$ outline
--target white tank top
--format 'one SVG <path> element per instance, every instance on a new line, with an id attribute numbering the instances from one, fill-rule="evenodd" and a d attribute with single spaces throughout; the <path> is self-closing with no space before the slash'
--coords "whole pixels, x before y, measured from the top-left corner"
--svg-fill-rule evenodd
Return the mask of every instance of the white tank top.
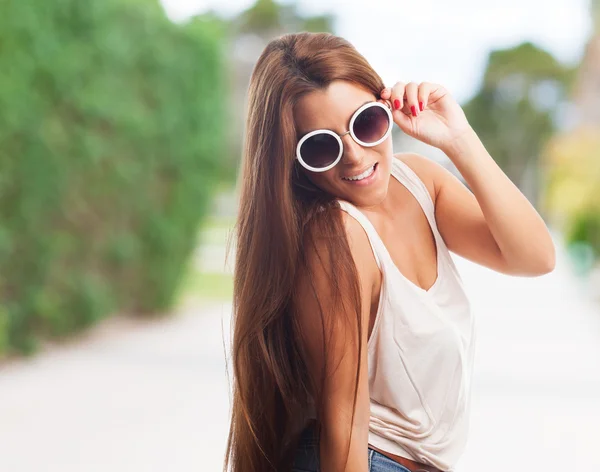
<path id="1" fill-rule="evenodd" d="M 433 201 L 425 185 L 411 168 L 397 158 L 392 158 L 392 175 L 412 193 L 422 207 L 433 232 L 437 247 L 438 277 L 429 290 L 425 290 L 409 280 L 399 271 L 371 222 L 361 211 L 347 201 L 339 200 L 340 206 L 358 221 L 366 231 L 377 263 L 383 275 L 378 309 L 372 332 L 368 341 L 368 376 L 370 396 L 369 444 L 394 454 L 432 465 L 444 471 L 451 471 L 465 448 L 469 424 L 471 381 L 475 343 L 475 320 L 459 274 L 436 225 Z"/>

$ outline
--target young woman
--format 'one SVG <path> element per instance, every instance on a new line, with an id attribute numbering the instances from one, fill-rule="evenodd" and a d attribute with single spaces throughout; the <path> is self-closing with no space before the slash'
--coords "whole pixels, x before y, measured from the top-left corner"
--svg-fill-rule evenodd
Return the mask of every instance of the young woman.
<path id="1" fill-rule="evenodd" d="M 288 34 L 270 41 L 257 61 L 250 82 L 242 169 L 234 286 L 232 362 L 234 370 L 232 417 L 224 469 L 236 472 L 297 471 L 317 472 L 450 471 L 461 455 L 467 439 L 475 330 L 471 309 L 449 251 L 506 274 L 533 276 L 547 273 L 554 268 L 554 246 L 543 220 L 487 153 L 456 101 L 440 84 L 398 82 L 389 89 L 361 54 L 343 38 L 324 33 Z M 472 192 L 441 166 L 415 153 L 393 153 L 390 132 L 394 123 L 411 136 L 443 150 L 465 178 Z"/>

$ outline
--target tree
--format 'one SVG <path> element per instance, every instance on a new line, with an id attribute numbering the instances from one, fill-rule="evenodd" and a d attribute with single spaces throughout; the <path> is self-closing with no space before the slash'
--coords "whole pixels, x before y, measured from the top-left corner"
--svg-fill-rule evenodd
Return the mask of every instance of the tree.
<path id="1" fill-rule="evenodd" d="M 463 108 L 470 122 L 494 158 L 507 174 L 534 203 L 537 199 L 538 189 L 538 158 L 541 148 L 558 127 L 556 113 L 572 82 L 573 70 L 558 63 L 553 56 L 530 42 L 526 42 L 511 49 L 497 50 L 490 53 L 480 90 Z"/>

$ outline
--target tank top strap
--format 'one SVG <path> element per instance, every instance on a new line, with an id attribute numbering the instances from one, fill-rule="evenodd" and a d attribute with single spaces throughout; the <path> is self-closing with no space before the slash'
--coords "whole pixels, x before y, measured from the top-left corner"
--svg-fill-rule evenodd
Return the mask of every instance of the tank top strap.
<path id="1" fill-rule="evenodd" d="M 382 260 L 386 250 L 384 245 L 373 225 L 369 220 L 360 210 L 350 203 L 344 200 L 338 199 L 338 202 L 342 210 L 346 211 L 360 223 L 367 235 L 377 264 L 380 270 L 383 270 Z"/>
<path id="2" fill-rule="evenodd" d="M 391 174 L 397 179 L 409 190 L 416 199 L 422 208 L 437 239 L 443 242 L 443 239 L 437 227 L 435 216 L 435 206 L 428 189 L 419 176 L 405 163 L 399 159 L 394 157 L 392 163 Z"/>

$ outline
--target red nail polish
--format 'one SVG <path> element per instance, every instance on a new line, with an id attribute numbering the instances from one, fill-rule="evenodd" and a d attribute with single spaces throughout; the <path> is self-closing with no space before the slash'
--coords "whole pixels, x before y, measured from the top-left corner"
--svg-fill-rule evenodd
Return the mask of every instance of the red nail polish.
<path id="1" fill-rule="evenodd" d="M 424 108 L 423 107 L 423 102 L 421 102 L 423 101 L 419 102 L 420 109 L 422 112 Z"/>
<path id="2" fill-rule="evenodd" d="M 394 102 L 394 107 L 395 109 L 399 109 L 400 107 L 400 103 L 399 99 L 395 99 Z"/>
<path id="3" fill-rule="evenodd" d="M 413 116 L 417 117 L 415 116 L 417 116 L 416 113 L 416 109 L 414 105 L 412 107 L 411 105 L 411 109 Z"/>

